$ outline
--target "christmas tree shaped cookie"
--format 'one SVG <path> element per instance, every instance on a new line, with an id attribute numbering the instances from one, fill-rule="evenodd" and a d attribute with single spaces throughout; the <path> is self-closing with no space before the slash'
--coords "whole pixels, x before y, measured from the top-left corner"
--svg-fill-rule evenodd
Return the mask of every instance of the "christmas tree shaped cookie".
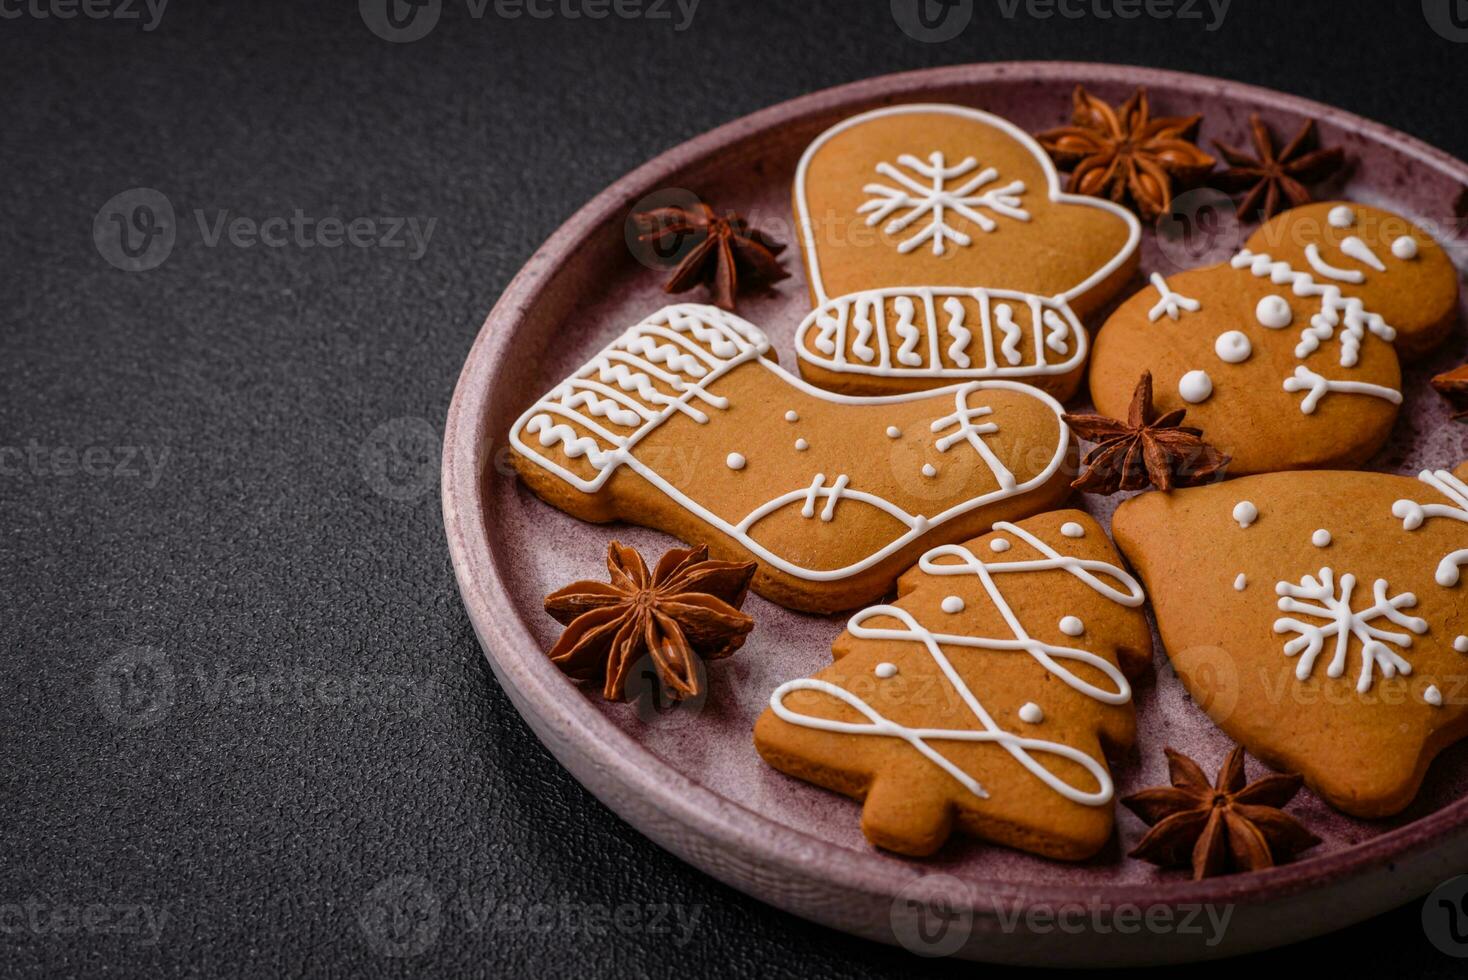
<path id="1" fill-rule="evenodd" d="M 712 306 L 668 306 L 632 328 L 526 410 L 509 432 L 515 468 L 531 491 L 576 517 L 601 522 L 623 519 L 669 532 L 694 544 L 707 544 L 715 559 L 759 562 L 753 590 L 792 608 L 821 611 L 855 608 L 888 592 L 897 576 L 929 547 L 974 536 L 997 520 L 1016 519 L 1053 507 L 1069 493 L 1064 464 L 1074 453 L 1058 402 L 1036 389 L 1008 380 L 973 382 L 936 392 L 886 397 L 847 397 L 814 388 L 776 365 L 766 337 L 750 323 Z"/>
<path id="2" fill-rule="evenodd" d="M 1061 511 L 1014 524 L 1000 523 L 984 537 L 931 550 L 899 580 L 897 601 L 859 611 L 833 645 L 834 663 L 814 676 L 780 685 L 754 730 L 755 745 L 766 762 L 784 773 L 863 800 L 862 829 L 873 845 L 921 857 L 935 852 L 954 831 L 1056 858 L 1083 859 L 1103 847 L 1113 827 L 1113 786 L 1103 750 L 1126 750 L 1135 737 L 1129 678 L 1146 668 L 1151 647 L 1141 586 L 1119 566 L 1121 560 L 1097 523 L 1080 511 Z"/>
<path id="3" fill-rule="evenodd" d="M 1335 807 L 1356 816 L 1377 817 L 1399 812 L 1413 799 L 1433 757 L 1468 733 L 1468 586 L 1460 569 L 1468 563 L 1468 475 L 1467 463 L 1456 471 L 1425 471 L 1419 479 L 1375 473 L 1315 472 L 1267 474 L 1206 487 L 1139 496 L 1121 505 L 1112 523 L 1117 542 L 1146 584 L 1167 654 L 1196 701 L 1234 739 L 1275 768 L 1302 773 L 1311 788 Z"/>
<path id="4" fill-rule="evenodd" d="M 796 352 L 802 375 L 820 387 L 853 394 L 876 394 L 930 389 L 965 380 L 1007 378 L 1025 380 L 1065 400 L 1081 380 L 1089 342 L 1081 319 L 1117 294 L 1135 273 L 1140 227 L 1132 213 L 1109 201 L 1064 193 L 1048 154 L 1029 135 L 1002 118 L 960 105 L 914 104 L 881 108 L 844 120 L 815 139 L 801 158 L 794 184 L 795 214 L 815 309 L 796 330 Z"/>
<path id="5" fill-rule="evenodd" d="M 1091 391 L 1099 413 L 1117 418 L 1125 410 L 1140 371 L 1153 374 L 1159 412 L 1187 409 L 1189 423 L 1206 431 L 1211 443 L 1232 457 L 1230 475 L 1308 468 L 1354 467 L 1367 461 L 1387 440 L 1402 402 L 1400 358 L 1426 353 L 1446 339 L 1457 316 L 1458 277 L 1449 257 L 1427 232 L 1399 215 L 1362 205 L 1335 202 L 1309 205 L 1285 212 L 1259 228 L 1231 260 L 1211 267 L 1151 278 L 1151 285 L 1123 303 L 1098 333 L 1090 367 Z"/>

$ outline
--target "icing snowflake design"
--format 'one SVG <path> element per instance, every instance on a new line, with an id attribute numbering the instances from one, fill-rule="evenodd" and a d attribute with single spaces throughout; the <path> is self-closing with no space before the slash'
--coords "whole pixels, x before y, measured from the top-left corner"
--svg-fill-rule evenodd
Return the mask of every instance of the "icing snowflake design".
<path id="1" fill-rule="evenodd" d="M 1318 578 L 1306 574 L 1298 584 L 1279 582 L 1276 588 L 1279 610 L 1327 621 L 1322 626 L 1286 616 L 1276 620 L 1273 626 L 1275 634 L 1298 633 L 1283 646 L 1286 656 L 1300 656 L 1295 675 L 1302 681 L 1310 677 L 1328 638 L 1335 637 L 1335 651 L 1325 673 L 1334 679 L 1344 675 L 1351 637 L 1361 642 L 1362 664 L 1356 691 L 1363 693 L 1371 688 L 1377 666 L 1385 678 L 1411 674 L 1411 664 L 1387 644 L 1403 649 L 1412 646 L 1412 634 L 1422 635 L 1429 627 L 1423 619 L 1402 614 L 1399 610 L 1416 606 L 1417 600 L 1411 592 L 1389 597 L 1387 580 L 1377 579 L 1373 588 L 1374 605 L 1358 611 L 1353 609 L 1353 595 L 1358 581 L 1351 573 L 1342 575 L 1339 582 L 1339 594 L 1331 568 L 1322 568 Z M 1371 625 L 1382 618 L 1411 632 L 1395 632 Z"/>
<path id="2" fill-rule="evenodd" d="M 975 158 L 968 156 L 954 166 L 946 166 L 941 151 L 933 151 L 926 161 L 909 154 L 899 155 L 896 166 L 883 161 L 875 169 L 894 184 L 869 183 L 862 190 L 871 197 L 856 210 L 867 215 L 866 226 L 874 226 L 890 218 L 884 229 L 889 234 L 899 234 L 922 219 L 927 221 L 918 232 L 896 246 L 905 255 L 931 240 L 933 255 L 944 255 L 946 241 L 968 247 L 973 238 L 946 222 L 951 211 L 989 234 L 998 226 L 992 218 L 976 209 L 982 208 L 1019 221 L 1029 221 L 1030 214 L 1021 208 L 1020 196 L 1026 191 L 1023 181 L 1013 181 L 1004 186 L 979 192 L 999 178 L 997 170 L 991 166 L 969 176 L 979 165 Z M 950 189 L 950 183 L 966 177 L 966 182 Z"/>

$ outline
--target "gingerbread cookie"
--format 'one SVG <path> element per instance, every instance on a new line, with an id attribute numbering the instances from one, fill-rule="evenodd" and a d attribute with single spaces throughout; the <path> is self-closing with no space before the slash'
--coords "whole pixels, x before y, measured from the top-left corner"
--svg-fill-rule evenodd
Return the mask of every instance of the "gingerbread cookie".
<path id="1" fill-rule="evenodd" d="M 796 352 L 802 375 L 820 387 L 857 395 L 925 390 L 964 380 L 1010 378 L 1037 385 L 1063 400 L 1075 392 L 1089 347 L 1082 319 L 1116 295 L 1135 272 L 1140 227 L 1133 214 L 1108 201 L 1063 193 L 1053 164 L 1035 139 L 1002 118 L 955 105 L 915 104 L 878 109 L 845 120 L 819 136 L 803 154 L 794 183 L 795 214 L 815 309 L 796 330 Z"/>
<path id="2" fill-rule="evenodd" d="M 935 852 L 954 831 L 1056 858 L 1084 859 L 1103 847 L 1113 828 L 1113 786 L 1102 749 L 1125 750 L 1135 737 L 1129 678 L 1146 669 L 1151 647 L 1141 586 L 1119 566 L 1121 560 L 1097 523 L 1081 511 L 1061 511 L 1014 524 L 998 522 L 991 533 L 966 543 L 935 548 L 898 580 L 898 600 L 857 612 L 833 646 L 834 664 L 812 677 L 781 684 L 754 730 L 755 745 L 766 762 L 784 773 L 863 800 L 862 830 L 873 845 L 921 857 Z"/>
<path id="3" fill-rule="evenodd" d="M 1468 595 L 1460 569 L 1468 563 L 1468 472 L 1467 463 L 1454 472 L 1424 472 L 1419 479 L 1383 474 L 1326 471 L 1260 475 L 1208 487 L 1146 494 L 1123 503 L 1112 521 L 1117 543 L 1146 583 L 1167 653 L 1194 699 L 1234 739 L 1275 768 L 1300 772 L 1315 793 L 1353 816 L 1378 817 L 1399 812 L 1412 800 L 1433 757 L 1468 733 Z"/>
<path id="4" fill-rule="evenodd" d="M 1189 422 L 1206 432 L 1211 443 L 1232 457 L 1231 476 L 1288 469 L 1360 466 L 1386 441 L 1402 404 L 1400 357 L 1417 357 L 1443 342 L 1457 318 L 1458 276 L 1446 253 L 1425 231 L 1400 216 L 1359 204 L 1316 203 L 1289 211 L 1262 226 L 1231 261 L 1166 277 L 1153 273 L 1150 286 L 1128 300 L 1111 316 L 1097 336 L 1090 369 L 1091 392 L 1100 413 L 1113 416 L 1125 411 L 1140 370 L 1153 373 L 1159 411 L 1187 408 Z"/>
<path id="5" fill-rule="evenodd" d="M 1068 495 L 1066 468 L 1075 453 L 1058 402 L 1036 389 L 1007 380 L 972 382 L 939 392 L 883 397 L 847 397 L 815 388 L 776 365 L 766 337 L 754 325 L 712 306 L 680 305 L 666 308 L 633 327 L 525 411 L 510 430 L 514 465 L 527 486 L 545 500 L 579 518 L 600 522 L 622 519 L 666 531 L 692 543 L 706 543 L 715 559 L 760 562 L 753 589 L 773 601 L 802 610 L 829 611 L 853 608 L 889 592 L 896 577 L 930 546 L 972 537 L 998 520 L 1019 518 L 1053 507 Z"/>

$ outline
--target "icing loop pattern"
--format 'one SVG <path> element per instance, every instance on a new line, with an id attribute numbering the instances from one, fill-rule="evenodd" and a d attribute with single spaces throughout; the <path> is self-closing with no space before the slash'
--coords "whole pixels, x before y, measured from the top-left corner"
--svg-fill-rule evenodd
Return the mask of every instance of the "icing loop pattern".
<path id="1" fill-rule="evenodd" d="M 1377 667 L 1385 678 L 1412 674 L 1411 664 L 1387 645 L 1410 648 L 1413 634 L 1423 635 L 1429 627 L 1424 620 L 1402 614 L 1399 610 L 1416 606 L 1417 599 L 1411 592 L 1389 597 L 1387 580 L 1377 579 L 1373 588 L 1374 605 L 1357 612 L 1351 605 L 1357 580 L 1351 573 L 1340 576 L 1338 596 L 1333 570 L 1321 568 L 1318 579 L 1306 574 L 1298 584 L 1279 582 L 1276 587 L 1279 611 L 1326 620 L 1323 626 L 1288 617 L 1278 618 L 1273 627 L 1275 634 L 1294 632 L 1299 634 L 1283 646 L 1286 656 L 1301 656 L 1295 672 L 1300 681 L 1309 678 L 1328 638 L 1336 637 L 1335 651 L 1326 672 L 1333 679 L 1344 675 L 1351 637 L 1361 642 L 1362 665 L 1356 688 L 1361 694 L 1371 689 Z M 1411 632 L 1386 631 L 1371 624 L 1383 618 Z"/>
<path id="2" fill-rule="evenodd" d="M 1145 601 L 1141 585 L 1125 571 L 1108 562 L 1064 556 L 1047 543 L 1016 525 L 1000 521 L 993 527 L 1031 545 L 1042 557 L 1028 560 L 984 562 L 960 544 L 931 549 L 920 561 L 921 571 L 934 576 L 975 576 L 1013 635 L 993 638 L 931 631 L 920 624 L 907 609 L 891 605 L 872 606 L 854 615 L 847 626 L 853 636 L 864 639 L 909 641 L 922 647 L 972 716 L 977 727 L 948 729 L 908 727 L 890 720 L 857 695 L 837 685 L 814 678 L 794 680 L 777 687 L 769 701 L 774 712 L 786 722 L 821 731 L 902 739 L 978 798 L 989 798 L 988 790 L 932 744 L 940 742 L 977 742 L 997 744 L 1053 791 L 1074 802 L 1095 807 L 1109 804 L 1114 794 L 1113 782 L 1103 762 L 1064 743 L 1020 736 L 1001 727 L 953 664 L 946 650 L 1028 655 L 1069 688 L 1105 704 L 1118 705 L 1130 701 L 1131 689 L 1123 673 L 1111 662 L 1087 650 L 1039 641 L 1030 636 L 1006 600 L 995 579 L 999 576 L 1052 569 L 1064 570 L 1107 599 L 1133 609 Z M 864 722 L 842 721 L 799 713 L 785 705 L 786 696 L 798 691 L 815 691 L 836 699 L 863 716 Z M 1065 758 L 1081 766 L 1094 780 L 1095 788 L 1072 785 L 1050 771 L 1036 758 L 1037 754 Z M 1083 664 L 1103 676 L 1108 684 L 1100 687 L 1071 671 L 1069 664 Z M 868 625 L 874 619 L 895 620 L 901 628 Z"/>
<path id="3" fill-rule="evenodd" d="M 889 234 L 898 234 L 920 220 L 927 220 L 917 233 L 899 243 L 898 251 L 905 255 L 931 240 L 933 255 L 944 255 L 946 240 L 962 247 L 973 243 L 970 236 L 947 223 L 948 212 L 962 217 L 986 234 L 998 227 L 993 219 L 975 209 L 982 208 L 1018 221 L 1028 221 L 1030 216 L 1021 206 L 1020 196 L 1026 191 L 1023 181 L 1013 181 L 1002 187 L 979 191 L 999 178 L 997 170 L 991 167 L 983 169 L 959 186 L 950 189 L 950 183 L 965 177 L 979 166 L 974 157 L 967 157 L 954 166 L 946 166 L 943 153 L 934 151 L 924 160 L 909 154 L 899 155 L 896 167 L 884 161 L 876 165 L 877 172 L 895 184 L 869 183 L 863 187 L 863 192 L 872 196 L 856 210 L 867 215 L 866 225 L 874 226 L 894 215 L 883 229 Z"/>
<path id="4" fill-rule="evenodd" d="M 1452 502 L 1448 505 L 1436 503 L 1424 504 L 1405 499 L 1396 501 L 1392 508 L 1392 514 L 1403 521 L 1404 531 L 1415 531 L 1430 519 L 1443 518 L 1468 524 L 1468 485 L 1447 470 L 1421 471 L 1419 480 L 1436 490 Z M 1468 563 L 1468 548 L 1451 552 L 1440 561 L 1435 573 L 1435 580 L 1443 587 L 1455 587 L 1460 579 L 1460 568 Z"/>

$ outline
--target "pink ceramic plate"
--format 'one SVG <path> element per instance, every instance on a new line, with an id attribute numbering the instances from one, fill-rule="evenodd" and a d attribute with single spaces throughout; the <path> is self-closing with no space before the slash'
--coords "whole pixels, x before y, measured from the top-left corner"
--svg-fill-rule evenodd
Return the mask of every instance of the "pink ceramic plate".
<path id="1" fill-rule="evenodd" d="M 545 659 L 559 628 L 541 609 L 541 597 L 571 580 L 602 575 L 606 542 L 614 536 L 656 555 L 674 541 L 646 529 L 584 525 L 539 502 L 519 485 L 503 461 L 508 426 L 527 405 L 622 330 L 665 303 L 659 273 L 639 264 L 623 236 L 628 209 L 650 192 L 681 188 L 750 216 L 786 242 L 794 242 L 788 196 L 798 156 L 810 139 L 839 119 L 882 103 L 954 102 L 995 112 L 1034 132 L 1063 122 L 1077 81 L 1115 102 L 1143 83 L 1160 113 L 1205 112 L 1204 136 L 1246 146 L 1247 115 L 1261 111 L 1284 137 L 1313 115 L 1327 143 L 1345 146 L 1354 167 L 1329 193 L 1395 209 L 1433 229 L 1464 266 L 1463 241 L 1452 241 L 1468 180 L 1468 166 L 1399 133 L 1327 106 L 1232 82 L 1152 70 L 1064 62 L 967 66 L 884 77 L 822 92 L 751 115 L 669 151 L 615 183 L 573 216 L 530 260 L 490 313 L 466 363 L 446 424 L 443 495 L 448 538 L 463 598 L 494 672 L 536 734 L 586 787 L 655 842 L 716 877 L 778 907 L 843 930 L 927 952 L 1014 963 L 1119 965 L 1190 960 L 1261 949 L 1339 928 L 1424 893 L 1468 864 L 1468 749 L 1461 745 L 1438 759 L 1416 804 L 1395 820 L 1365 823 L 1339 814 L 1305 792 L 1292 807 L 1325 841 L 1306 858 L 1284 868 L 1199 882 L 1124 857 L 1146 828 L 1128 812 L 1119 812 L 1117 839 L 1092 862 L 1068 865 L 969 840 L 953 840 L 933 861 L 909 861 L 873 850 L 860 835 L 858 804 L 781 775 L 761 764 L 750 741 L 751 726 L 775 686 L 824 666 L 842 620 L 795 614 L 752 596 L 747 606 L 759 625 L 738 655 L 710 666 L 711 697 L 699 709 L 662 714 L 634 706 L 603 704 L 596 692 L 579 690 Z M 1162 746 L 1173 745 L 1213 768 L 1230 744 L 1186 696 L 1159 651 L 1155 677 L 1138 685 L 1140 750 L 1113 763 L 1119 795 L 1165 781 Z M 1414 474 L 1423 465 L 1452 465 L 1468 456 L 1464 427 L 1447 425 L 1446 412 L 1424 381 L 1433 371 L 1463 359 L 1461 332 L 1433 362 L 1408 371 L 1408 409 L 1375 468 Z M 792 248 L 784 262 L 794 275 L 770 294 L 742 300 L 739 313 L 769 332 L 784 363 L 794 363 L 790 336 L 809 306 L 799 260 Z M 1144 235 L 1142 270 L 1169 272 L 1226 255 L 1242 240 L 1225 220 L 1192 244 Z"/>

